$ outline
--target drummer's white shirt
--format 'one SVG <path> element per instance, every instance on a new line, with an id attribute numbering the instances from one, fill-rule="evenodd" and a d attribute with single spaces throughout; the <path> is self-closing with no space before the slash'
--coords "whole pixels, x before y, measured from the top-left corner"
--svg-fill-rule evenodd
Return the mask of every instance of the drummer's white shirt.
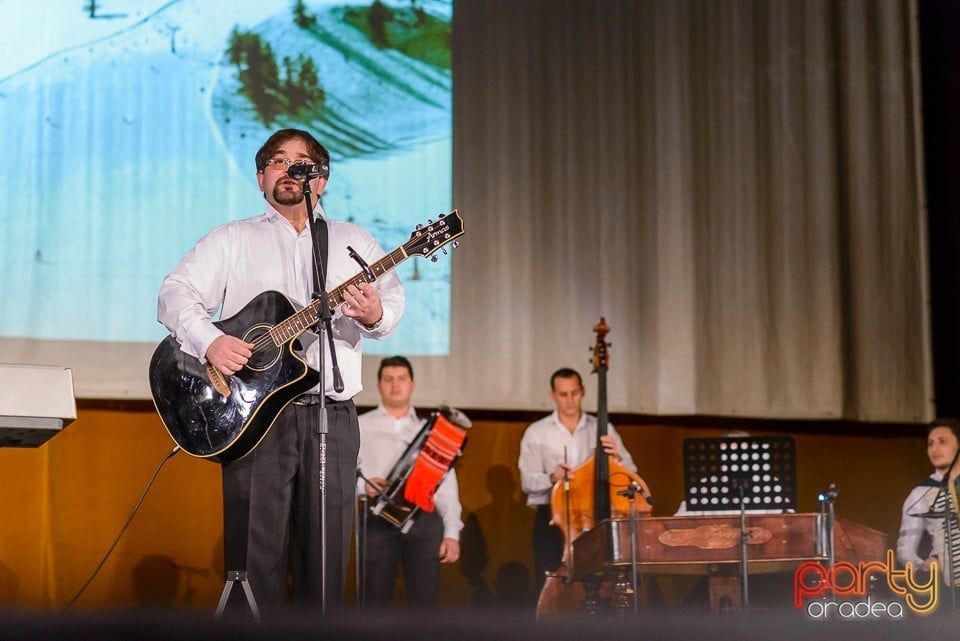
<path id="1" fill-rule="evenodd" d="M 415 409 L 411 406 L 407 414 L 398 419 L 390 415 L 382 405 L 359 416 L 361 442 L 358 461 L 358 466 L 364 476 L 368 479 L 376 477 L 389 480 L 388 475 L 393 467 L 416 437 L 425 422 L 417 416 Z M 462 508 L 459 499 L 459 489 L 455 472 L 452 468 L 437 488 L 434 498 L 437 511 L 443 522 L 444 528 L 444 538 L 459 540 L 459 533 L 463 526 L 461 518 Z M 359 496 L 365 495 L 365 480 L 358 479 L 357 491 Z"/>

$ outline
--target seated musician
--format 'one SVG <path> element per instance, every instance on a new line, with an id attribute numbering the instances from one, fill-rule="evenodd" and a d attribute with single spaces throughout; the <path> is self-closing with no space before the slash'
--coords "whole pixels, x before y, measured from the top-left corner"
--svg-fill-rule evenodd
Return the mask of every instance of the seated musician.
<path id="1" fill-rule="evenodd" d="M 562 563 L 564 541 L 562 530 L 551 525 L 551 491 L 555 483 L 565 478 L 572 479 L 572 470 L 587 460 L 595 453 L 597 435 L 597 419 L 583 411 L 581 406 L 584 394 L 584 387 L 579 372 L 569 368 L 562 368 L 553 373 L 550 379 L 550 396 L 556 406 L 554 412 L 528 426 L 521 439 L 518 465 L 520 473 L 522 490 L 528 495 L 527 504 L 536 510 L 533 531 L 535 589 L 537 593 L 541 591 L 547 572 L 555 571 Z M 608 426 L 608 433 L 602 439 L 604 450 L 632 472 L 637 472 L 635 463 L 612 426 Z"/>
<path id="2" fill-rule="evenodd" d="M 947 524 L 946 518 L 936 516 L 937 513 L 950 514 L 950 527 L 955 532 L 954 541 L 960 536 L 960 528 L 949 492 L 943 485 L 943 480 L 958 451 L 960 428 L 960 421 L 952 419 L 938 419 L 930 424 L 927 431 L 927 454 L 934 471 L 910 491 L 903 504 L 900 530 L 896 547 L 898 563 L 912 562 L 917 570 L 928 571 L 931 563 L 936 559 L 944 568 L 948 556 L 960 556 L 960 545 L 955 544 L 952 551 L 945 547 Z M 953 558 L 954 565 L 960 575 L 960 559 Z M 944 581 L 949 583 L 949 573 L 943 573 Z"/>
<path id="3" fill-rule="evenodd" d="M 366 520 L 365 541 L 360 544 L 365 551 L 361 581 L 362 601 L 366 606 L 381 608 L 390 606 L 394 600 L 396 576 L 401 565 L 407 605 L 420 608 L 435 606 L 438 600 L 441 563 L 454 563 L 460 556 L 459 536 L 462 526 L 458 485 L 455 472 L 452 468 L 437 488 L 434 498 L 436 509 L 432 512 L 421 511 L 417 514 L 409 531 L 404 533 L 392 523 L 370 514 Z M 410 401 L 415 387 L 412 364 L 402 355 L 382 359 L 378 372 L 378 388 L 382 400 L 377 408 L 359 416 L 361 441 L 359 463 L 358 495 L 373 498 L 388 487 L 387 475 L 416 437 L 424 423 L 417 415 Z"/>

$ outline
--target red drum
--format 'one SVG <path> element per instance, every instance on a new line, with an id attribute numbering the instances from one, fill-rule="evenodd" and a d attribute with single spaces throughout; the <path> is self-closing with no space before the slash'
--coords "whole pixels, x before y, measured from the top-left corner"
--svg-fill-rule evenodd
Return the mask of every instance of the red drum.
<path id="1" fill-rule="evenodd" d="M 453 465 L 461 457 L 466 441 L 466 429 L 471 426 L 469 419 L 458 410 L 443 406 L 431 416 L 391 470 L 387 478 L 387 489 L 376 498 L 371 510 L 374 515 L 380 516 L 406 533 L 412 527 L 414 518 L 420 510 L 431 512 L 435 509 L 434 496 L 438 487 Z"/>

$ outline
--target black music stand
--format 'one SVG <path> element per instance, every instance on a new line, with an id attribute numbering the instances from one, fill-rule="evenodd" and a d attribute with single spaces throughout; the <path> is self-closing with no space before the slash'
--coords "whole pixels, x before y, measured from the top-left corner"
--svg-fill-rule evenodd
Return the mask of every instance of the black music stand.
<path id="1" fill-rule="evenodd" d="M 698 438 L 685 439 L 683 447 L 684 457 L 684 483 L 687 510 L 708 512 L 739 510 L 741 488 L 743 492 L 743 509 L 748 510 L 771 510 L 784 511 L 796 509 L 796 463 L 795 440 L 790 436 L 769 436 L 757 437 L 746 436 L 742 437 Z"/>
<path id="2" fill-rule="evenodd" d="M 751 511 L 784 511 L 796 509 L 796 461 L 795 440 L 789 436 L 729 436 L 717 438 L 691 438 L 684 441 L 685 498 L 688 511 L 717 512 L 738 511 L 740 516 L 741 596 L 744 609 L 749 609 L 747 541 L 751 534 L 746 527 L 746 512 Z"/>

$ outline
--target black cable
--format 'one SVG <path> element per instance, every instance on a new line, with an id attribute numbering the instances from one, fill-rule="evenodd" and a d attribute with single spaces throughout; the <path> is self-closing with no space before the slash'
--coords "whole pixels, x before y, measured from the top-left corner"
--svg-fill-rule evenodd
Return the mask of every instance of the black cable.
<path id="1" fill-rule="evenodd" d="M 181 450 L 178 444 L 165 456 L 156 469 L 139 498 L 128 518 L 104 556 L 91 575 L 76 594 L 63 609 L 64 613 L 70 609 L 83 593 L 97 575 L 117 545 L 138 511 L 165 463 Z"/>

